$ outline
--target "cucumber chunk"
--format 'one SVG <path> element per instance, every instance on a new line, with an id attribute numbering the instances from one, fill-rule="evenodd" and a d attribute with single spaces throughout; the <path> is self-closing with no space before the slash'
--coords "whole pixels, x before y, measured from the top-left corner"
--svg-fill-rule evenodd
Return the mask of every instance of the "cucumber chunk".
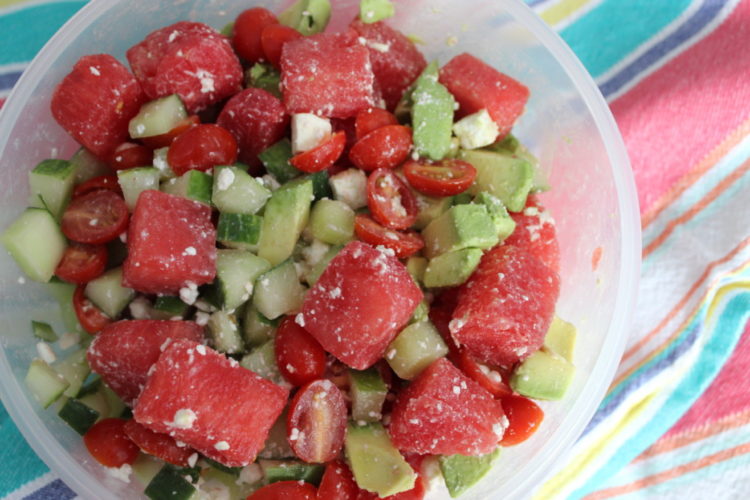
<path id="1" fill-rule="evenodd" d="M 117 268 L 111 269 L 87 284 L 85 290 L 85 296 L 90 300 L 108 316 L 113 319 L 117 318 L 135 296 L 135 291 L 130 288 L 122 287 L 122 267 Z"/>
<path id="2" fill-rule="evenodd" d="M 311 464 L 290 460 L 258 460 L 268 484 L 281 481 L 304 481 L 315 485 L 319 485 L 325 469 L 324 465 L 316 464 Z"/>
<path id="3" fill-rule="evenodd" d="M 280 72 L 271 65 L 258 62 L 246 71 L 244 77 L 245 87 L 248 88 L 252 87 L 259 88 L 268 92 L 279 98 L 282 98 L 280 87 Z"/>
<path id="4" fill-rule="evenodd" d="M 220 213 L 217 227 L 217 240 L 225 246 L 238 249 L 252 250 L 256 248 L 260 239 L 263 217 L 256 215 L 248 214 Z"/>
<path id="5" fill-rule="evenodd" d="M 313 184 L 311 179 L 296 179 L 285 184 L 273 193 L 265 208 L 260 238 L 258 255 L 275 265 L 279 264 L 291 256 L 297 241 L 309 218 L 310 204 L 313 198 Z"/>
<path id="6" fill-rule="evenodd" d="M 415 150 L 420 156 L 427 157 L 433 160 L 441 160 L 446 156 L 451 148 L 452 129 L 455 100 L 448 90 L 438 81 L 438 67 L 437 62 L 432 62 L 423 72 L 417 80 L 412 96 L 413 105 L 411 111 L 413 130 L 413 138 Z"/>
<path id="7" fill-rule="evenodd" d="M 72 428 L 81 435 L 84 435 L 97 420 L 101 414 L 98 411 L 78 400 L 69 398 L 57 414 Z"/>
<path id="8" fill-rule="evenodd" d="M 76 286 L 72 284 L 63 281 L 54 276 L 46 285 L 48 290 L 53 297 L 58 301 L 61 315 L 65 328 L 71 331 L 78 332 L 84 332 L 79 322 L 72 303 L 72 298 L 74 294 Z"/>
<path id="9" fill-rule="evenodd" d="M 279 23 L 293 28 L 306 36 L 324 31 L 331 17 L 331 5 L 329 0 L 298 0 L 278 16 Z"/>
<path id="10" fill-rule="evenodd" d="M 30 364 L 25 380 L 26 385 L 34 399 L 44 408 L 48 407 L 60 397 L 70 385 L 67 380 L 53 369 L 44 361 L 40 359 L 34 359 Z"/>
<path id="11" fill-rule="evenodd" d="M 340 246 L 332 246 L 312 268 L 305 274 L 305 281 L 312 287 L 325 270 L 330 262 L 340 251 L 344 247 Z"/>
<path id="12" fill-rule="evenodd" d="M 401 379 L 411 380 L 434 361 L 448 354 L 448 348 L 437 330 L 430 321 L 424 321 L 417 323 L 413 323 L 404 328 L 390 344 L 386 352 L 386 361 Z"/>
<path id="13" fill-rule="evenodd" d="M 48 342 L 56 342 L 58 339 L 58 337 L 54 330 L 48 323 L 31 320 L 32 331 L 35 337 L 44 340 Z"/>
<path id="14" fill-rule="evenodd" d="M 270 319 L 274 319 L 282 315 L 296 312 L 301 306 L 304 299 L 305 289 L 300 283 L 292 260 L 288 260 L 266 272 L 256 280 L 253 298 L 253 304 L 261 314 Z"/>
<path id="15" fill-rule="evenodd" d="M 34 208 L 27 208 L 5 231 L 0 238 L 4 246 L 19 266 L 30 279 L 40 282 L 48 282 L 53 275 L 57 266 L 60 261 L 67 246 L 66 240 L 53 216 L 46 209 Z"/>
<path id="16" fill-rule="evenodd" d="M 255 214 L 263 207 L 271 196 L 271 192 L 245 171 L 235 166 L 216 166 L 214 170 L 212 201 L 216 208 L 221 212 L 248 214 Z"/>
<path id="17" fill-rule="evenodd" d="M 111 168 L 104 162 L 99 159 L 86 149 L 82 147 L 77 152 L 73 154 L 69 160 L 74 165 L 75 171 L 75 179 L 74 184 L 80 184 L 95 177 L 111 174 Z"/>
<path id="18" fill-rule="evenodd" d="M 160 173 L 158 169 L 151 167 L 139 167 L 117 171 L 118 182 L 122 190 L 125 202 L 131 212 L 134 208 L 137 201 L 142 191 L 149 190 L 159 190 L 159 185 Z"/>
<path id="19" fill-rule="evenodd" d="M 259 154 L 258 157 L 266 169 L 279 183 L 283 184 L 301 175 L 303 173 L 289 163 L 290 158 L 293 156 L 291 141 L 287 138 L 282 139 Z"/>
<path id="20" fill-rule="evenodd" d="M 287 417 L 287 409 L 284 409 L 271 428 L 268 436 L 264 444 L 263 449 L 259 454 L 259 458 L 268 459 L 273 459 L 277 460 L 286 458 L 295 457 L 295 455 L 291 448 L 287 439 L 287 429 L 286 425 Z"/>
<path id="21" fill-rule="evenodd" d="M 164 465 L 163 461 L 153 456 L 141 453 L 132 465 L 133 476 L 140 483 L 142 487 L 146 487 Z"/>
<path id="22" fill-rule="evenodd" d="M 128 129 L 130 137 L 134 139 L 150 137 L 167 133 L 171 130 L 181 121 L 189 117 L 180 97 L 176 93 L 168 96 L 153 100 L 142 105 L 137 115 L 130 120 Z"/>
<path id="23" fill-rule="evenodd" d="M 207 331 L 213 342 L 213 346 L 217 351 L 229 354 L 234 354 L 244 352 L 245 348 L 235 317 L 226 311 L 220 310 L 211 314 L 207 324 Z"/>
<path id="24" fill-rule="evenodd" d="M 219 249 L 217 253 L 217 278 L 223 301 L 223 308 L 232 311 L 250 299 L 253 293 L 256 279 L 271 268 L 271 263 L 249 252 L 242 250 L 235 250 Z"/>
<path id="25" fill-rule="evenodd" d="M 77 397 L 85 380 L 91 372 L 90 368 L 86 359 L 86 349 L 81 349 L 76 351 L 64 359 L 60 361 L 53 366 L 54 370 L 65 378 L 69 384 L 68 388 L 65 390 L 64 395 L 68 397 Z"/>
<path id="26" fill-rule="evenodd" d="M 327 170 L 323 170 L 306 176 L 305 177 L 313 182 L 313 193 L 315 200 L 319 200 L 323 198 L 331 198 L 333 195 L 331 186 L 329 180 L 329 175 Z"/>
<path id="27" fill-rule="evenodd" d="M 354 234 L 354 225 L 355 213 L 348 205 L 340 201 L 327 199 L 321 199 L 316 202 L 312 209 L 310 216 L 310 228 L 314 237 L 326 243 L 336 245 L 343 245 L 352 239 Z"/>
<path id="28" fill-rule="evenodd" d="M 166 193 L 175 195 L 194 200 L 209 205 L 211 204 L 213 184 L 213 176 L 204 172 L 196 170 L 190 170 L 181 176 L 164 181 L 161 185 L 161 190 Z"/>
<path id="29" fill-rule="evenodd" d="M 382 410 L 388 390 L 388 388 L 376 368 L 370 368 L 363 371 L 353 370 L 349 370 L 350 387 L 350 394 L 352 402 L 352 410 L 351 408 L 352 419 L 356 421 L 373 422 L 379 421 L 382 417 Z"/>
<path id="30" fill-rule="evenodd" d="M 54 217 L 59 221 L 65 208 L 69 202 L 74 188 L 76 166 L 69 161 L 56 159 L 48 159 L 41 162 L 28 174 L 30 193 L 29 206 L 40 208 L 47 208 Z"/>
<path id="31" fill-rule="evenodd" d="M 272 321 L 260 314 L 251 303 L 245 308 L 242 322 L 243 330 L 243 336 L 247 345 L 251 347 L 260 346 L 272 338 L 276 328 L 277 321 Z"/>
<path id="32" fill-rule="evenodd" d="M 144 491 L 145 496 L 153 500 L 163 500 L 167 499 L 176 500 L 187 500 L 193 497 L 196 490 L 194 486 L 189 481 L 184 478 L 184 472 L 178 468 L 170 464 L 166 464 L 162 468 L 151 481 Z"/>
<path id="33" fill-rule="evenodd" d="M 166 295 L 164 296 L 159 296 L 156 298 L 152 307 L 152 313 L 153 319 L 162 319 L 167 320 L 176 317 L 184 317 L 190 307 L 182 301 L 179 297 Z"/>
<path id="34" fill-rule="evenodd" d="M 452 498 L 460 496 L 469 488 L 481 480 L 491 469 L 494 462 L 501 452 L 499 448 L 489 454 L 477 456 L 452 455 L 448 456 L 440 456 L 438 460 L 443 477 L 447 488 Z"/>
<path id="35" fill-rule="evenodd" d="M 272 339 L 243 357 L 240 362 L 241 366 L 274 383 L 283 387 L 289 387 L 289 383 L 285 380 L 279 371 L 277 366 L 275 354 L 275 341 Z"/>
<path id="36" fill-rule="evenodd" d="M 373 23 L 392 17 L 395 13 L 394 5 L 388 0 L 360 0 L 360 18 L 363 23 Z"/>
<path id="37" fill-rule="evenodd" d="M 99 388 L 95 391 L 86 394 L 77 398 L 77 401 L 92 409 L 98 413 L 97 421 L 104 418 L 108 418 L 111 414 L 108 402 L 102 391 L 103 384 L 100 384 Z"/>

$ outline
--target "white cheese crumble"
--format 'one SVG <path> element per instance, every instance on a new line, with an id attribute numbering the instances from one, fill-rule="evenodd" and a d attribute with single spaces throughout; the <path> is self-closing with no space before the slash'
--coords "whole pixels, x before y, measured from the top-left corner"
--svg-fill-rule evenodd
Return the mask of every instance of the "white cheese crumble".
<path id="1" fill-rule="evenodd" d="M 335 199 L 344 202 L 354 210 L 367 206 L 367 178 L 364 172 L 359 169 L 353 168 L 338 173 L 330 177 L 329 182 L 331 186 Z"/>
<path id="2" fill-rule="evenodd" d="M 199 457 L 197 453 L 194 453 L 189 456 L 187 460 L 188 466 L 192 468 L 193 467 L 195 466 Z"/>
<path id="3" fill-rule="evenodd" d="M 313 149 L 319 145 L 331 135 L 332 131 L 332 126 L 329 120 L 310 113 L 298 113 L 292 115 L 291 122 L 291 132 L 292 152 L 295 154 Z"/>
<path id="4" fill-rule="evenodd" d="M 183 253 L 183 256 L 193 256 L 197 255 L 197 251 L 194 246 L 190 246 L 186 248 Z"/>
<path id="5" fill-rule="evenodd" d="M 215 449 L 219 451 L 225 451 L 230 449 L 230 446 L 228 442 L 224 441 L 218 441 L 214 446 Z"/>
<path id="6" fill-rule="evenodd" d="M 50 346 L 45 342 L 38 342 L 36 345 L 36 349 L 39 356 L 42 360 L 49 364 L 54 363 L 57 359 L 56 355 Z"/>
<path id="7" fill-rule="evenodd" d="M 191 409 L 179 409 L 175 414 L 172 422 L 167 423 L 168 426 L 173 427 L 180 429 L 188 429 L 192 428 L 197 416 Z"/>
<path id="8" fill-rule="evenodd" d="M 196 77 L 200 80 L 201 86 L 200 93 L 209 93 L 215 90 L 213 74 L 207 71 L 203 70 L 198 70 L 196 73 Z"/>
<path id="9" fill-rule="evenodd" d="M 328 250 L 329 250 L 330 246 L 317 239 L 313 239 L 311 245 L 305 248 L 301 252 L 306 264 L 311 267 L 315 266 L 324 256 Z"/>
<path id="10" fill-rule="evenodd" d="M 298 313 L 295 317 L 295 323 L 302 327 L 306 326 L 305 325 L 305 321 L 304 316 L 302 313 Z"/>
<path id="11" fill-rule="evenodd" d="M 197 299 L 198 295 L 197 285 L 193 283 L 187 283 L 185 287 L 180 288 L 179 293 L 180 299 L 185 303 L 189 305 L 193 305 Z"/>
<path id="12" fill-rule="evenodd" d="M 75 332 L 67 332 L 60 336 L 59 340 L 58 345 L 62 350 L 66 350 L 76 345 L 80 342 L 80 335 Z"/>
<path id="13" fill-rule="evenodd" d="M 22 285 L 26 283 L 26 279 L 22 276 L 17 279 L 18 284 Z"/>
<path id="14" fill-rule="evenodd" d="M 149 319 L 150 315 L 151 303 L 144 296 L 139 296 L 130 303 L 128 307 L 130 312 L 133 319 Z"/>
<path id="15" fill-rule="evenodd" d="M 243 484 L 253 484 L 259 481 L 263 478 L 263 473 L 260 465 L 256 463 L 253 463 L 241 468 L 239 476 L 236 482 L 238 485 Z"/>
<path id="16" fill-rule="evenodd" d="M 461 147 L 465 149 L 474 149 L 486 146 L 492 144 L 496 139 L 499 133 L 498 126 L 491 117 L 486 108 L 467 116 L 456 122 L 453 126 L 453 130 L 459 140 Z"/>
<path id="17" fill-rule="evenodd" d="M 100 76 L 101 74 L 99 70 L 95 67 L 94 66 L 90 66 L 89 69 L 90 73 L 96 76 Z"/>
<path id="18" fill-rule="evenodd" d="M 206 326 L 208 323 L 210 319 L 210 314 L 202 311 L 197 311 L 195 317 L 195 322 L 200 326 Z"/>
<path id="19" fill-rule="evenodd" d="M 235 175 L 233 171 L 229 168 L 222 168 L 217 178 L 216 183 L 218 191 L 223 191 L 228 189 L 233 183 L 235 179 Z"/>
<path id="20" fill-rule="evenodd" d="M 130 483 L 130 476 L 132 472 L 132 467 L 128 464 L 123 464 L 120 468 L 114 467 L 109 468 L 105 467 L 109 475 L 117 479 L 126 483 Z"/>
<path id="21" fill-rule="evenodd" d="M 292 429 L 289 436 L 289 440 L 291 441 L 295 441 L 299 439 L 300 433 L 299 429 L 295 427 L 296 428 L 292 428 Z"/>
<path id="22" fill-rule="evenodd" d="M 206 354 L 206 349 L 204 345 L 198 345 L 195 350 L 201 355 L 205 356 Z"/>

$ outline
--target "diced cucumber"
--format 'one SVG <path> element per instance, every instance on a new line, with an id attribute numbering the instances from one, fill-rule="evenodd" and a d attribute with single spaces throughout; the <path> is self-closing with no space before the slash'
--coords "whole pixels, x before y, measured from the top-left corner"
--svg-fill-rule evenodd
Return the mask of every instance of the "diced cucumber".
<path id="1" fill-rule="evenodd" d="M 171 130 L 181 121 L 187 118 L 188 114 L 180 98 L 176 93 L 168 96 L 159 98 L 146 103 L 142 105 L 137 115 L 130 120 L 128 129 L 130 137 L 135 139 L 165 134 Z"/>
<path id="2" fill-rule="evenodd" d="M 54 217 L 59 220 L 72 195 L 75 182 L 76 166 L 69 161 L 56 159 L 48 159 L 42 161 L 28 174 L 30 194 L 30 206 L 38 208 L 47 208 Z"/>
<path id="3" fill-rule="evenodd" d="M 475 456 L 454 455 L 446 456 L 440 456 L 438 459 L 441 471 L 447 488 L 452 498 L 460 496 L 469 488 L 481 480 L 491 469 L 494 462 L 501 452 L 499 448 L 493 452 L 485 455 Z"/>
<path id="4" fill-rule="evenodd" d="M 274 193 L 266 204 L 260 238 L 258 255 L 275 265 L 279 264 L 290 257 L 297 241 L 309 218 L 310 204 L 313 198 L 313 182 L 309 179 L 296 179 L 285 184 Z"/>
<path id="5" fill-rule="evenodd" d="M 99 416 L 97 420 L 108 418 L 111 414 L 110 408 L 107 400 L 102 391 L 104 384 L 100 384 L 99 388 L 95 391 L 76 398 L 81 403 L 96 411 Z"/>
<path id="6" fill-rule="evenodd" d="M 284 387 L 289 387 L 289 385 L 278 370 L 275 354 L 275 341 L 271 339 L 242 358 L 240 365 L 262 377 Z"/>
<path id="7" fill-rule="evenodd" d="M 455 100 L 448 90 L 438 81 L 438 67 L 437 62 L 432 62 L 423 72 L 417 80 L 412 96 L 413 105 L 411 110 L 414 146 L 416 151 L 420 156 L 427 157 L 433 160 L 441 160 L 446 156 L 451 147 L 452 128 Z"/>
<path id="8" fill-rule="evenodd" d="M 250 87 L 259 88 L 268 92 L 279 98 L 282 98 L 280 87 L 280 72 L 271 65 L 258 62 L 246 71 L 244 77 L 245 87 L 250 88 Z"/>
<path id="9" fill-rule="evenodd" d="M 411 316 L 409 320 L 409 324 L 417 323 L 429 320 L 429 311 L 430 305 L 423 299 L 417 306 Z"/>
<path id="10" fill-rule="evenodd" d="M 152 165 L 160 171 L 160 176 L 161 180 L 171 179 L 178 176 L 174 172 L 169 165 L 167 158 L 169 147 L 165 147 L 154 150 Z"/>
<path id="11" fill-rule="evenodd" d="M 223 300 L 223 307 L 227 310 L 233 310 L 249 300 L 253 293 L 256 279 L 271 268 L 271 264 L 266 260 L 244 250 L 219 249 L 217 253 L 216 267 L 217 271 L 217 279 Z"/>
<path id="12" fill-rule="evenodd" d="M 160 173 L 158 169 L 151 167 L 138 167 L 117 171 L 118 182 L 122 190 L 125 201 L 129 209 L 132 211 L 142 191 L 149 190 L 159 190 L 159 185 Z"/>
<path id="13" fill-rule="evenodd" d="M 254 305 L 248 304 L 244 311 L 242 324 L 243 328 L 243 336 L 247 345 L 251 347 L 260 346 L 272 338 L 276 328 L 276 321 L 271 321 L 258 312 Z"/>
<path id="14" fill-rule="evenodd" d="M 331 186 L 329 180 L 329 175 L 327 170 L 323 170 L 306 176 L 305 177 L 313 182 L 313 193 L 315 200 L 319 200 L 323 198 L 331 198 L 333 195 Z"/>
<path id="15" fill-rule="evenodd" d="M 271 196 L 271 192 L 254 178 L 245 171 L 235 166 L 216 166 L 214 170 L 212 202 L 220 212 L 250 214 L 255 214 L 263 207 Z"/>
<path id="16" fill-rule="evenodd" d="M 188 500 L 192 498 L 196 490 L 192 483 L 184 478 L 184 472 L 170 464 L 166 464 L 162 468 L 151 481 L 145 489 L 144 494 L 149 498 L 153 500 Z"/>
<path id="17" fill-rule="evenodd" d="M 66 240 L 53 216 L 46 209 L 34 208 L 27 208 L 3 233 L 1 239 L 4 246 L 19 266 L 30 279 L 40 282 L 48 282 L 52 276 L 67 246 Z"/>
<path id="18" fill-rule="evenodd" d="M 287 437 L 287 409 L 284 409 L 271 428 L 265 442 L 262 451 L 258 454 L 259 458 L 268 459 L 273 459 L 277 460 L 287 458 L 296 457 L 290 446 Z"/>
<path id="19" fill-rule="evenodd" d="M 75 171 L 75 179 L 74 184 L 80 184 L 93 178 L 98 176 L 111 174 L 111 168 L 104 162 L 98 158 L 86 149 L 82 147 L 77 152 L 73 154 L 69 160 L 74 165 Z"/>
<path id="20" fill-rule="evenodd" d="M 321 199 L 316 202 L 312 209 L 310 216 L 310 228 L 314 237 L 328 244 L 345 244 L 353 238 L 355 213 L 348 205 L 340 201 L 327 199 Z"/>
<path id="21" fill-rule="evenodd" d="M 477 169 L 477 176 L 474 184 L 469 188 L 468 193 L 476 195 L 485 190 L 500 199 L 509 211 L 514 212 L 520 211 L 524 208 L 527 197 L 532 187 L 534 174 L 531 164 L 524 159 L 514 156 L 480 150 L 462 150 L 459 155 L 461 159 L 470 163 Z"/>
<path id="22" fill-rule="evenodd" d="M 237 476 L 212 467 L 201 471 L 201 479 L 197 485 L 198 489 L 198 498 L 205 499 L 245 499 L 253 492 L 254 488 L 250 485 L 239 482 L 238 477 L 242 468 L 232 468 L 232 470 L 237 470 Z"/>
<path id="23" fill-rule="evenodd" d="M 415 281 L 419 284 L 423 282 L 424 274 L 428 264 L 428 260 L 426 258 L 418 256 L 411 256 L 407 261 L 406 266 L 407 270 Z"/>
<path id="24" fill-rule="evenodd" d="M 340 246 L 332 246 L 314 266 L 305 274 L 305 281 L 312 287 L 325 270 L 330 262 L 340 251 L 344 247 Z"/>
<path id="25" fill-rule="evenodd" d="M 220 213 L 217 228 L 217 240 L 225 246 L 232 248 L 251 250 L 257 247 L 260 237 L 263 224 L 263 217 L 258 215 L 246 214 L 225 213 Z"/>
<path id="26" fill-rule="evenodd" d="M 394 5 L 388 0 L 360 0 L 360 19 L 365 23 L 374 23 L 391 17 L 394 15 L 395 11 Z"/>
<path id="27" fill-rule="evenodd" d="M 253 304 L 261 314 L 270 319 L 274 319 L 284 314 L 289 314 L 298 310 L 301 306 L 304 299 L 305 288 L 300 284 L 294 264 L 291 260 L 287 260 L 262 275 L 256 280 L 253 298 Z"/>
<path id="28" fill-rule="evenodd" d="M 68 382 L 69 386 L 64 393 L 65 396 L 72 397 L 77 397 L 84 382 L 91 371 L 86 358 L 86 349 L 81 349 L 76 351 L 64 359 L 56 363 L 53 367 L 54 370 L 65 378 Z"/>
<path id="29" fill-rule="evenodd" d="M 197 170 L 191 170 L 178 177 L 172 178 L 162 182 L 160 188 L 163 192 L 194 200 L 209 205 L 211 204 L 211 200 L 213 185 L 213 176 L 204 172 Z"/>
<path id="30" fill-rule="evenodd" d="M 231 354 L 241 353 L 245 350 L 243 341 L 234 315 L 227 313 L 226 311 L 220 310 L 211 314 L 207 324 L 207 331 L 213 342 L 213 347 L 220 352 Z"/>
<path id="31" fill-rule="evenodd" d="M 54 330 L 48 323 L 31 320 L 32 331 L 35 337 L 50 342 L 56 342 L 58 339 L 58 337 Z"/>
<path id="32" fill-rule="evenodd" d="M 283 461 L 279 460 L 258 460 L 268 484 L 283 481 L 303 481 L 313 484 L 317 486 L 320 482 L 325 469 L 324 465 L 316 464 L 311 464 L 290 460 Z"/>
<path id="33" fill-rule="evenodd" d="M 99 391 L 106 402 L 109 409 L 108 417 L 112 418 L 116 417 L 120 417 L 129 409 L 118 395 L 110 388 L 106 385 L 102 384 Z"/>
<path id="34" fill-rule="evenodd" d="M 84 332 L 79 322 L 72 303 L 72 299 L 76 286 L 53 277 L 46 285 L 51 295 L 58 301 L 64 326 L 71 331 Z"/>
<path id="35" fill-rule="evenodd" d="M 176 296 L 163 295 L 156 298 L 152 307 L 152 313 L 153 319 L 162 319 L 167 320 L 176 317 L 184 317 L 188 310 L 189 306 L 178 297 Z"/>
<path id="36" fill-rule="evenodd" d="M 41 404 L 43 408 L 47 408 L 59 398 L 66 390 L 70 384 L 65 378 L 54 370 L 44 361 L 40 359 L 34 359 L 30 364 L 25 380 L 26 385 L 34 399 Z"/>
<path id="37" fill-rule="evenodd" d="M 99 412 L 78 400 L 69 398 L 57 414 L 72 428 L 81 435 L 84 435 L 100 416 Z"/>
<path id="38" fill-rule="evenodd" d="M 131 465 L 133 474 L 136 479 L 143 487 L 147 486 L 165 464 L 162 460 L 147 454 L 142 453 L 138 455 L 136 461 Z"/>
<path id="39" fill-rule="evenodd" d="M 385 358 L 393 370 L 401 379 L 411 380 L 434 361 L 448 354 L 448 348 L 437 330 L 430 321 L 423 321 L 418 323 L 414 323 L 405 327 L 391 343 L 387 349 Z"/>
<path id="40" fill-rule="evenodd" d="M 331 15 L 331 5 L 329 0 L 298 0 L 278 16 L 279 23 L 294 28 L 305 36 L 321 32 L 325 30 Z"/>
<path id="41" fill-rule="evenodd" d="M 108 316 L 113 319 L 117 318 L 134 297 L 136 292 L 133 289 L 122 286 L 122 268 L 118 267 L 107 271 L 97 278 L 91 281 L 86 285 L 85 292 L 85 296 Z"/>
<path id="42" fill-rule="evenodd" d="M 464 283 L 471 275 L 478 265 L 483 253 L 481 249 L 475 248 L 466 248 L 458 250 L 444 253 L 430 260 L 424 274 L 424 285 L 429 288 L 457 286 Z"/>
<path id="43" fill-rule="evenodd" d="M 350 394 L 352 402 L 351 413 L 353 420 L 357 421 L 374 422 L 379 421 L 382 417 L 382 409 L 388 392 L 388 388 L 376 368 L 370 368 L 363 371 L 349 369 L 350 389 Z"/>
<path id="44" fill-rule="evenodd" d="M 287 137 L 282 139 L 259 154 L 258 157 L 268 172 L 275 177 L 278 182 L 283 184 L 301 175 L 303 173 L 288 162 L 293 155 L 291 143 Z"/>
<path id="45" fill-rule="evenodd" d="M 240 467 L 232 467 L 226 466 L 220 463 L 209 458 L 204 456 L 202 459 L 211 469 L 221 471 L 221 472 L 232 476 L 236 479 L 238 477 L 242 468 Z"/>

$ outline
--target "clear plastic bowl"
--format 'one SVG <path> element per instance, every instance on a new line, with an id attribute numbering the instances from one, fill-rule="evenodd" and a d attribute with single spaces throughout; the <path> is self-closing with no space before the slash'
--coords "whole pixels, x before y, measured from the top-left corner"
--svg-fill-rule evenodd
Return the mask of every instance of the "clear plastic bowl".
<path id="1" fill-rule="evenodd" d="M 419 36 L 426 43 L 420 46 L 429 58 L 444 61 L 461 52 L 470 52 L 531 87 L 531 100 L 515 131 L 551 173 L 552 192 L 544 196 L 557 221 L 562 257 L 562 290 L 558 314 L 578 326 L 580 336 L 576 353 L 577 376 L 565 400 L 543 405 L 547 414 L 541 429 L 528 442 L 505 451 L 490 475 L 466 496 L 473 498 L 512 498 L 528 496 L 555 467 L 564 463 L 566 452 L 584 430 L 611 381 L 625 345 L 635 301 L 640 260 L 640 229 L 636 194 L 627 155 L 610 111 L 591 78 L 568 47 L 519 0 L 458 2 L 454 0 L 400 1 L 393 24 L 406 33 Z M 50 116 L 49 101 L 54 87 L 84 53 L 109 53 L 125 62 L 124 51 L 153 30 L 183 19 L 198 20 L 220 28 L 253 3 L 278 11 L 290 1 L 176 0 L 169 2 L 146 0 L 95 0 L 89 3 L 55 35 L 26 70 L 0 114 L 0 227 L 6 227 L 26 206 L 28 195 L 26 172 L 45 157 L 69 157 L 78 147 Z M 140 498 L 141 490 L 134 479 L 130 485 L 111 477 L 89 457 L 80 437 L 50 410 L 44 411 L 28 397 L 23 378 L 36 349 L 28 327 L 30 318 L 50 320 L 62 332 L 55 304 L 40 283 L 19 284 L 20 271 L 5 251 L 0 253 L 0 328 L 3 332 L 0 353 L 0 394 L 8 411 L 34 450 L 66 483 L 85 499 Z M 358 0 L 332 0 L 336 7 L 331 28 L 343 28 L 354 15 Z M 601 262 L 592 270 L 592 253 L 601 247 Z"/>

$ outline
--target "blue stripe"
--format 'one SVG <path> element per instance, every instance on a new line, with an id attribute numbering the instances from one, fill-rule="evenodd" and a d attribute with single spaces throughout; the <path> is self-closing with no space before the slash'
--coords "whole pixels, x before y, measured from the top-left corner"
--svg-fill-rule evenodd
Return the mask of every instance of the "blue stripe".
<path id="1" fill-rule="evenodd" d="M 17 71 L 3 74 L 0 74 L 0 90 L 4 90 L 12 88 L 13 86 L 20 77 L 23 71 Z"/>
<path id="2" fill-rule="evenodd" d="M 617 91 L 643 71 L 670 52 L 686 42 L 717 17 L 722 8 L 727 4 L 728 0 L 706 0 L 702 6 L 683 24 L 675 31 L 659 42 L 639 57 L 602 84 L 599 87 L 606 98 Z"/>
<path id="3" fill-rule="evenodd" d="M 68 500 L 77 496 L 61 479 L 55 480 L 31 494 L 23 498 L 23 500 Z"/>

